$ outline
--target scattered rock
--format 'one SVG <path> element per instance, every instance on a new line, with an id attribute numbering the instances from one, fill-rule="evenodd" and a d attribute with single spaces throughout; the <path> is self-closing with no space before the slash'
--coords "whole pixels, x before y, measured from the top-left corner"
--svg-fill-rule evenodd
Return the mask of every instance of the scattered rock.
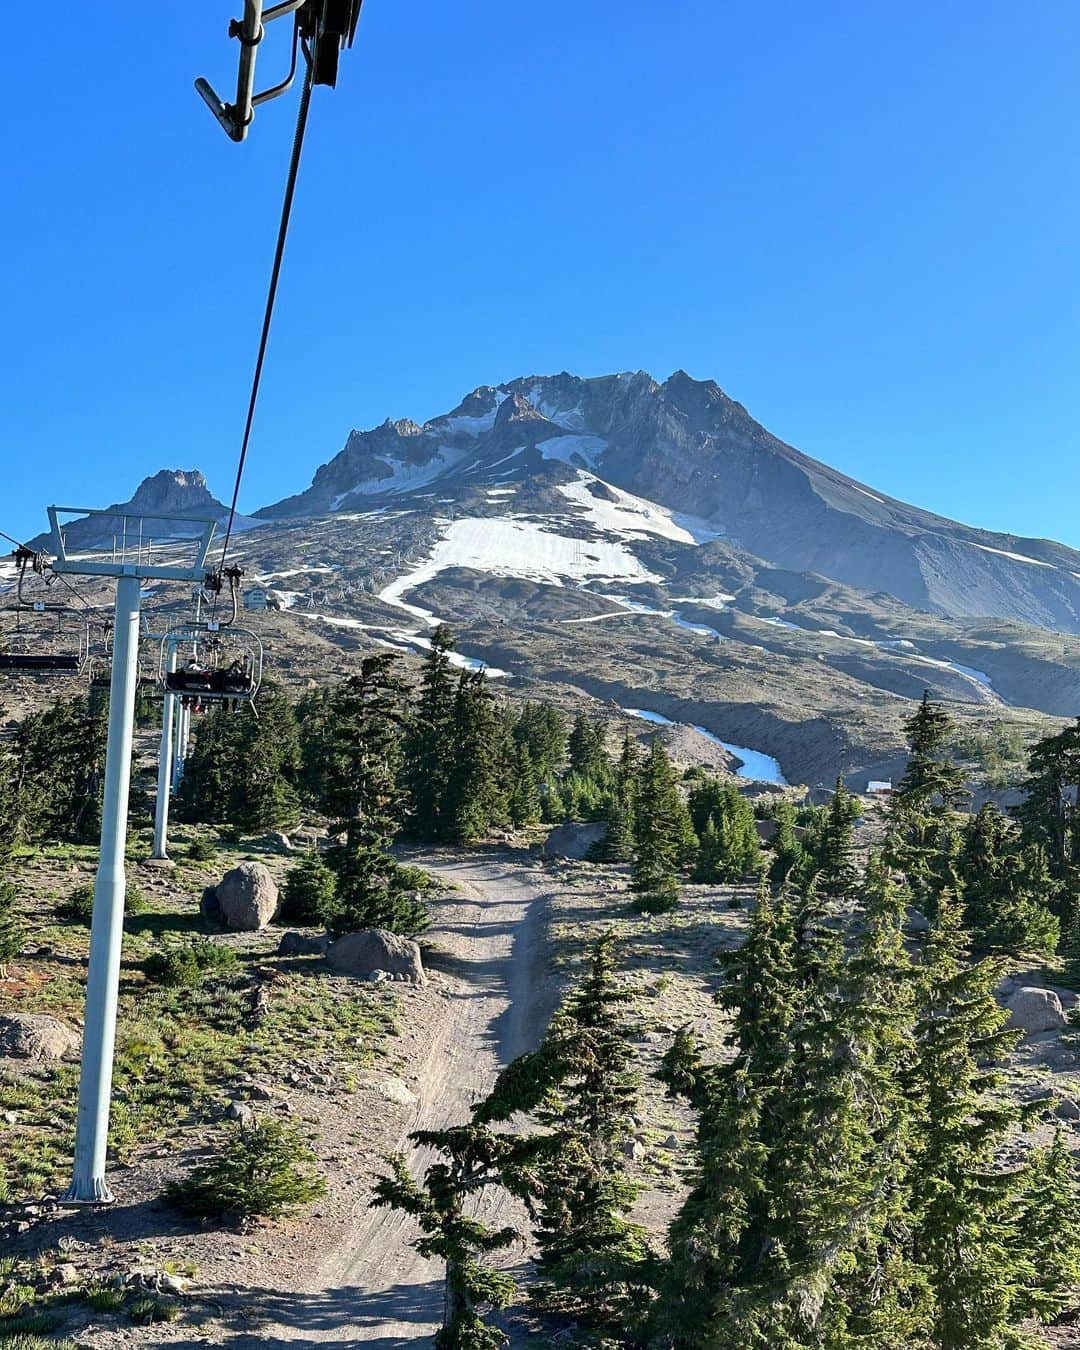
<path id="1" fill-rule="evenodd" d="M 561 857 L 579 860 L 585 859 L 593 845 L 603 839 L 606 834 L 607 826 L 605 822 L 589 822 L 587 823 L 569 823 L 558 826 L 550 832 L 542 847 L 542 855 L 548 858 Z"/>
<path id="2" fill-rule="evenodd" d="M 68 1286 L 77 1282 L 79 1278 L 78 1268 L 72 1263 L 62 1263 L 56 1267 L 53 1273 L 53 1280 L 56 1285 Z"/>
<path id="3" fill-rule="evenodd" d="M 253 1107 L 249 1104 L 234 1100 L 229 1105 L 226 1112 L 227 1117 L 246 1127 L 254 1125 L 256 1118 L 256 1113 Z"/>
<path id="4" fill-rule="evenodd" d="M 1010 1013 L 1008 1025 L 1023 1030 L 1026 1035 L 1056 1030 L 1066 1027 L 1068 1023 L 1058 997 L 1052 990 L 1028 986 L 1017 990 L 1009 998 L 1006 1005 Z"/>
<path id="5" fill-rule="evenodd" d="M 995 997 L 1000 1003 L 1006 1003 L 1018 987 L 1016 981 L 1007 976 L 1001 979 L 995 987 L 994 992 Z"/>
<path id="6" fill-rule="evenodd" d="M 158 1284 L 160 1291 L 167 1294 L 182 1296 L 188 1293 L 191 1287 L 191 1281 L 186 1278 L 165 1272 L 161 1275 Z"/>
<path id="7" fill-rule="evenodd" d="M 77 1053 L 80 1045 L 80 1037 L 56 1018 L 46 1014 L 16 1014 L 0 1016 L 0 1056 L 10 1056 L 35 1060 L 58 1060 Z"/>
<path id="8" fill-rule="evenodd" d="M 1059 1119 L 1072 1121 L 1076 1121 L 1080 1120 L 1080 1105 L 1074 1100 L 1070 1098 L 1065 1098 L 1060 1101 L 1055 1109 L 1055 1114 Z"/>
<path id="9" fill-rule="evenodd" d="M 270 831 L 257 842 L 285 853 L 293 852 L 293 846 L 288 836 L 278 831 Z"/>
<path id="10" fill-rule="evenodd" d="M 325 954 L 328 946 L 328 939 L 324 936 L 304 934 L 290 929 L 283 935 L 280 941 L 277 952 L 277 956 L 302 956 L 315 955 L 320 956 Z"/>
<path id="11" fill-rule="evenodd" d="M 271 873 L 262 863 L 244 862 L 227 872 L 214 890 L 214 898 L 224 924 L 230 928 L 241 931 L 259 931 L 265 928 L 277 912 L 279 902 L 278 889 Z"/>
<path id="12" fill-rule="evenodd" d="M 344 935 L 327 947 L 326 958 L 331 968 L 340 973 L 370 978 L 374 972 L 383 972 L 390 977 L 400 977 L 419 985 L 426 984 L 419 946 L 416 942 L 381 929 L 371 929 Z"/>
<path id="13" fill-rule="evenodd" d="M 418 1105 L 419 1098 L 413 1093 L 402 1079 L 394 1077 L 376 1080 L 372 1085 L 379 1094 L 386 1101 L 408 1107 Z"/>
<path id="14" fill-rule="evenodd" d="M 909 932 L 918 933 L 924 933 L 929 932 L 931 925 L 929 920 L 918 910 L 911 906 L 907 906 L 905 914 L 904 926 Z"/>
<path id="15" fill-rule="evenodd" d="M 622 1150 L 625 1157 L 632 1161 L 641 1161 L 646 1155 L 646 1148 L 638 1139 L 632 1139 L 625 1142 Z"/>

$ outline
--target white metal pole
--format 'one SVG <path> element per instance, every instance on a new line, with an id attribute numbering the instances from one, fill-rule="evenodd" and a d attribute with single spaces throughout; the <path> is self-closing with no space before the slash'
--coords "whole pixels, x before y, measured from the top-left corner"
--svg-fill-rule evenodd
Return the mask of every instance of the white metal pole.
<path id="1" fill-rule="evenodd" d="M 152 857 L 156 860 L 167 860 L 168 826 L 172 773 L 174 718 L 177 699 L 175 695 L 166 690 L 164 695 L 155 816 L 155 827 Z M 169 642 L 166 663 L 166 674 L 175 672 L 177 662 L 176 645 Z"/>
<path id="2" fill-rule="evenodd" d="M 121 576 L 117 585 L 104 798 L 99 865 L 96 878 L 90 945 L 86 1007 L 76 1133 L 74 1178 L 64 1200 L 73 1204 L 99 1204 L 113 1201 L 105 1176 L 126 882 L 125 857 L 140 619 L 140 579 L 136 576 Z"/>

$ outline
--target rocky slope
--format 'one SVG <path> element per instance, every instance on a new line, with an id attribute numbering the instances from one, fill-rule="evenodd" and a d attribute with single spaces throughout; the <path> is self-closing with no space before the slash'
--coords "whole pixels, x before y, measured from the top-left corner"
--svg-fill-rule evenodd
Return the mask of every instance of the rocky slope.
<path id="1" fill-rule="evenodd" d="M 869 592 L 884 591 L 919 609 L 955 617 L 995 616 L 1080 634 L 1080 554 L 1060 544 L 979 530 L 886 497 L 790 447 L 769 433 L 712 381 L 696 381 L 680 370 L 662 384 L 643 372 L 585 379 L 566 374 L 518 379 L 498 387 L 479 387 L 451 412 L 424 423 L 389 421 L 372 431 L 353 431 L 339 454 L 317 471 L 310 489 L 257 513 L 269 519 L 357 509 L 424 489 L 454 497 L 498 468 L 500 483 L 515 484 L 550 476 L 554 463 L 590 471 L 605 482 L 676 512 L 690 513 L 726 541 L 780 568 L 822 575 Z"/>

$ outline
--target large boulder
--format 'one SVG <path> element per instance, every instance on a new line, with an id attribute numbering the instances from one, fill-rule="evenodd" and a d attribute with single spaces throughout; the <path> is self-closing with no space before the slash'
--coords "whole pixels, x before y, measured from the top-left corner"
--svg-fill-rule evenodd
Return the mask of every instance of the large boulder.
<path id="1" fill-rule="evenodd" d="M 1020 1029 L 1027 1035 L 1060 1030 L 1069 1026 L 1067 1018 L 1057 994 L 1050 989 L 1029 986 L 1020 988 L 1009 996 L 1006 1006 L 1010 1013 L 1008 1025 L 1013 1028 Z"/>
<path id="2" fill-rule="evenodd" d="M 46 1014 L 13 1014 L 0 1017 L 0 1056 L 11 1056 L 36 1060 L 59 1060 L 78 1053 L 80 1043 L 80 1036 L 56 1018 Z"/>
<path id="3" fill-rule="evenodd" d="M 405 980 L 419 985 L 426 984 L 418 943 L 380 928 L 345 934 L 327 948 L 326 958 L 328 963 L 336 972 L 368 978 L 380 970 L 392 978 Z"/>
<path id="4" fill-rule="evenodd" d="M 607 830 L 606 822 L 568 823 L 555 827 L 549 834 L 543 846 L 543 856 L 548 857 L 561 857 L 579 860 L 585 859 L 593 846 L 605 837 Z"/>
<path id="5" fill-rule="evenodd" d="M 321 956 L 325 954 L 328 942 L 325 936 L 304 934 L 290 929 L 282 937 L 279 943 L 277 955 L 285 957 L 296 956 Z"/>
<path id="6" fill-rule="evenodd" d="M 260 931 L 268 925 L 278 910 L 279 902 L 278 888 L 271 873 L 262 863 L 245 862 L 227 872 L 214 889 L 213 902 L 224 925 L 232 929 L 242 931 Z"/>

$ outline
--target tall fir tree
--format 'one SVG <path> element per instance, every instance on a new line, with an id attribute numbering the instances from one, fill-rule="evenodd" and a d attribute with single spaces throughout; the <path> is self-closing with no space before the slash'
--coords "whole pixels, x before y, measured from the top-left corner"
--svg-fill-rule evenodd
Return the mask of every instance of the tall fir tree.
<path id="1" fill-rule="evenodd" d="M 540 1307 L 610 1333 L 626 1331 L 642 1320 L 649 1297 L 653 1261 L 643 1229 L 628 1218 L 638 1189 L 625 1175 L 625 1157 L 632 1139 L 639 1089 L 624 1012 L 631 996 L 615 975 L 615 938 L 608 933 L 593 945 L 588 971 L 553 1020 L 538 1050 L 512 1063 L 499 1077 L 489 1098 L 474 1112 L 479 1123 L 488 1124 L 528 1111 L 543 1131 L 523 1192 L 534 1218 L 539 1282 L 530 1295 Z"/>
<path id="2" fill-rule="evenodd" d="M 323 803 L 343 840 L 326 858 L 337 879 L 332 897 L 323 907 L 324 921 L 332 936 L 370 928 L 381 928 L 412 935 L 426 927 L 427 912 L 411 871 L 401 866 L 388 852 L 402 822 L 403 796 L 398 783 L 402 763 L 403 683 L 397 672 L 397 657 L 389 653 L 364 657 L 358 674 L 344 681 L 333 693 L 327 719 L 329 733 L 323 769 Z"/>
<path id="3" fill-rule="evenodd" d="M 687 853 L 687 836 L 692 834 L 688 810 L 678 787 L 673 766 L 660 740 L 654 737 L 638 778 L 634 827 L 635 841 L 631 887 L 639 896 L 638 905 L 653 913 L 671 908 L 678 902 L 680 866 Z"/>
<path id="4" fill-rule="evenodd" d="M 830 899 L 838 899 L 851 894 L 855 887 L 859 874 L 856 856 L 854 826 L 857 803 L 839 776 L 826 811 L 818 844 L 816 863 L 816 886 L 820 894 Z"/>
<path id="5" fill-rule="evenodd" d="M 1055 952 L 1060 935 L 1059 920 L 1046 903 L 1055 891 L 1043 844 L 1024 842 L 1017 828 L 991 801 L 963 826 L 955 868 L 964 904 L 964 921 L 976 950 L 1048 956 Z"/>
<path id="6" fill-rule="evenodd" d="M 603 819 L 606 827 L 604 835 L 591 849 L 589 854 L 590 860 L 611 863 L 623 863 L 631 861 L 634 855 L 635 816 L 638 788 L 638 778 L 641 768 L 641 755 L 636 742 L 630 734 L 626 732 L 616 768 L 614 786 L 609 796 Z"/>
<path id="7" fill-rule="evenodd" d="M 501 1171 L 516 1144 L 512 1136 L 495 1134 L 480 1126 L 470 1125 L 439 1131 L 421 1131 L 410 1136 L 411 1142 L 442 1156 L 427 1168 L 422 1183 L 415 1180 L 401 1155 L 391 1160 L 392 1173 L 377 1180 L 373 1206 L 399 1209 L 414 1219 L 422 1234 L 413 1245 L 423 1258 L 441 1260 L 445 1266 L 444 1322 L 434 1341 L 437 1350 L 497 1350 L 507 1344 L 507 1337 L 487 1319 L 491 1312 L 507 1307 L 516 1289 L 512 1277 L 487 1263 L 485 1258 L 512 1245 L 518 1234 L 511 1227 L 493 1228 L 468 1210 L 485 1189 L 499 1181 Z"/>
<path id="8" fill-rule="evenodd" d="M 510 785 L 507 800 L 507 810 L 512 824 L 519 828 L 538 824 L 542 817 L 542 809 L 539 778 L 526 742 L 512 741 L 509 755 Z"/>
<path id="9" fill-rule="evenodd" d="M 430 647 L 424 665 L 419 695 L 415 705 L 406 743 L 405 781 L 409 795 L 411 832 L 422 839 L 436 840 L 444 836 L 444 807 L 448 783 L 454 761 L 453 728 L 456 688 L 449 656 L 454 646 L 453 636 L 445 625 L 439 625 L 432 634 Z"/>
<path id="10" fill-rule="evenodd" d="M 451 726 L 452 762 L 447 776 L 445 797 L 442 803 L 440 837 L 454 843 L 471 844 L 482 839 L 494 823 L 505 817 L 506 805 L 501 793 L 498 773 L 499 723 L 484 671 L 461 671 L 454 703 Z"/>
<path id="11" fill-rule="evenodd" d="M 1006 1029 L 1007 1014 L 998 1005 L 992 993 L 1002 974 L 1000 963 L 987 959 L 971 965 L 965 958 L 967 938 L 962 928 L 959 901 L 947 891 L 942 894 L 920 972 L 916 1056 L 908 1081 L 920 1141 L 912 1176 L 914 1255 L 924 1270 L 933 1298 L 932 1344 L 951 1350 L 963 1347 L 1005 1345 L 1016 1336 L 1017 1293 L 1030 1282 L 1030 1272 L 1011 1240 L 1012 1218 L 1024 1189 L 1022 1173 L 996 1167 L 997 1151 L 1015 1133 L 1023 1116 L 1020 1107 L 1005 1093 L 1001 1062 L 1020 1034 Z"/>
<path id="12" fill-rule="evenodd" d="M 790 800 L 784 799 L 776 807 L 774 817 L 777 829 L 772 841 L 772 856 L 769 866 L 768 878 L 775 886 L 782 886 L 803 864 L 805 854 L 797 833 L 797 814 L 795 806 Z"/>

